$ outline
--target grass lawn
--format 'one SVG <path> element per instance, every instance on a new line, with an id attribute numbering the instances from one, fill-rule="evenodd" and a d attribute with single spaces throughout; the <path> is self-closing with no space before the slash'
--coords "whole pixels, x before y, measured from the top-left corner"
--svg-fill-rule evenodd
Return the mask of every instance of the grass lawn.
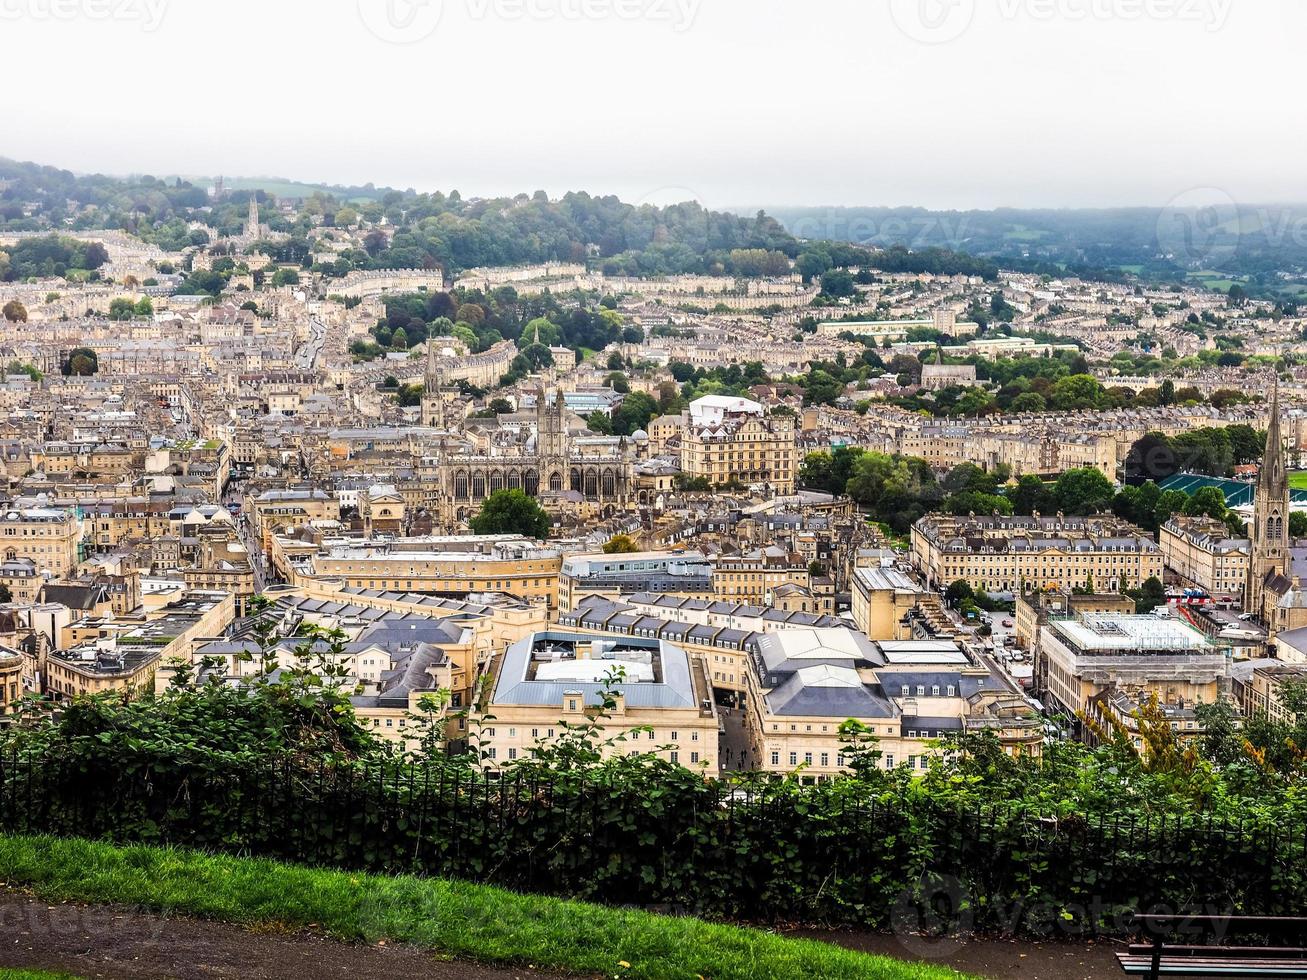
<path id="1" fill-rule="evenodd" d="M 456 958 L 626 978 L 758 978 L 811 976 L 887 980 L 937 980 L 962 976 L 951 970 L 867 955 L 808 940 L 788 939 L 757 930 L 516 893 L 455 881 L 317 870 L 265 860 L 210 855 L 181 849 L 121 847 L 87 841 L 34 837 L 0 837 L 0 880 L 27 887 L 44 899 L 121 904 L 236 923 L 315 929 L 342 940 L 403 942 Z"/>
<path id="2" fill-rule="evenodd" d="M 77 980 L 72 975 L 59 973 L 52 973 L 44 971 L 6 968 L 0 968 L 0 980 Z"/>
<path id="3" fill-rule="evenodd" d="M 1302 471 L 1297 471 L 1289 473 L 1289 484 L 1291 489 L 1302 489 L 1307 490 L 1307 470 Z"/>

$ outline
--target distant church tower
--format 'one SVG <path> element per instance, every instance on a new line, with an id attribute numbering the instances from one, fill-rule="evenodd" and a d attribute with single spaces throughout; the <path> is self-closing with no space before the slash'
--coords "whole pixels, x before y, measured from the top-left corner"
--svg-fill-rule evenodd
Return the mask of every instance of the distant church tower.
<path id="1" fill-rule="evenodd" d="M 443 390 L 446 382 L 444 366 L 439 360 L 437 339 L 433 336 L 427 340 L 426 361 L 424 377 L 424 389 L 421 401 L 422 421 L 423 425 L 447 429 L 446 402 Z"/>
<path id="2" fill-rule="evenodd" d="M 1289 566 L 1289 535 L 1288 531 L 1289 493 L 1288 474 L 1280 423 L 1277 376 L 1274 386 L 1264 457 L 1258 478 L 1251 532 L 1251 553 L 1244 608 L 1265 620 L 1266 581 L 1273 574 L 1285 574 Z"/>
<path id="3" fill-rule="evenodd" d="M 546 389 L 542 384 L 537 394 L 536 454 L 539 467 L 539 494 L 556 493 L 569 489 L 568 452 L 568 436 L 565 423 L 565 398 L 561 388 L 556 390 L 552 405 L 548 402 Z"/>
<path id="4" fill-rule="evenodd" d="M 245 230 L 245 237 L 251 240 L 254 240 L 260 237 L 260 230 L 259 213 L 256 194 L 252 193 L 249 202 L 249 207 Z"/>

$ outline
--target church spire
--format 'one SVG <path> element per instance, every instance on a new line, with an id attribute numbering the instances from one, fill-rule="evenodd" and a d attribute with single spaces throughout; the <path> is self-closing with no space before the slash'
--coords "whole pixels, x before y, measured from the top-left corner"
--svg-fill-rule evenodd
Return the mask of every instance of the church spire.
<path id="1" fill-rule="evenodd" d="M 1272 629 L 1271 607 L 1278 598 L 1274 584 L 1276 577 L 1285 575 L 1290 564 L 1288 525 L 1289 503 L 1289 486 L 1284 446 L 1281 431 L 1277 374 L 1273 387 L 1265 450 L 1254 500 L 1254 512 L 1250 530 L 1251 548 L 1244 608 L 1260 618 Z"/>
<path id="2" fill-rule="evenodd" d="M 1287 469 L 1281 432 L 1278 387 L 1278 373 L 1273 384 L 1271 407 L 1267 432 L 1263 465 L 1259 473 L 1259 490 L 1268 489 L 1273 493 L 1277 493 L 1282 484 L 1287 490 Z"/>

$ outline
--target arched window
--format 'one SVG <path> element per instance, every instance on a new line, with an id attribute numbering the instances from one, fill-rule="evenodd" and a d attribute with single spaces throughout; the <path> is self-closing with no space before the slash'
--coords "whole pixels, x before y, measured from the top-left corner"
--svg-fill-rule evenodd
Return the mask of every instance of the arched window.
<path id="1" fill-rule="evenodd" d="M 563 483 L 562 474 L 555 472 L 550 475 L 549 482 L 549 488 L 551 492 L 561 492 L 563 488 Z"/>

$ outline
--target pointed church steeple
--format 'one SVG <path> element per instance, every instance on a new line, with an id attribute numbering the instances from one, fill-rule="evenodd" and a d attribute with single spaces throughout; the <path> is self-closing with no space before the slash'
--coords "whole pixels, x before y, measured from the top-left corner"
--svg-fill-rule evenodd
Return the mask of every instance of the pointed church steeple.
<path id="1" fill-rule="evenodd" d="M 1278 374 L 1273 384 L 1272 398 L 1263 463 L 1259 473 L 1258 486 L 1259 490 L 1265 487 L 1277 491 L 1282 484 L 1287 490 L 1287 468 L 1281 431 L 1278 386 Z"/>
<path id="2" fill-rule="evenodd" d="M 1281 427 L 1277 374 L 1273 387 L 1264 455 L 1258 478 L 1251 532 L 1251 550 L 1244 608 L 1270 623 L 1266 584 L 1273 576 L 1285 574 L 1289 564 L 1289 536 L 1288 532 L 1289 492 L 1287 465 Z"/>

